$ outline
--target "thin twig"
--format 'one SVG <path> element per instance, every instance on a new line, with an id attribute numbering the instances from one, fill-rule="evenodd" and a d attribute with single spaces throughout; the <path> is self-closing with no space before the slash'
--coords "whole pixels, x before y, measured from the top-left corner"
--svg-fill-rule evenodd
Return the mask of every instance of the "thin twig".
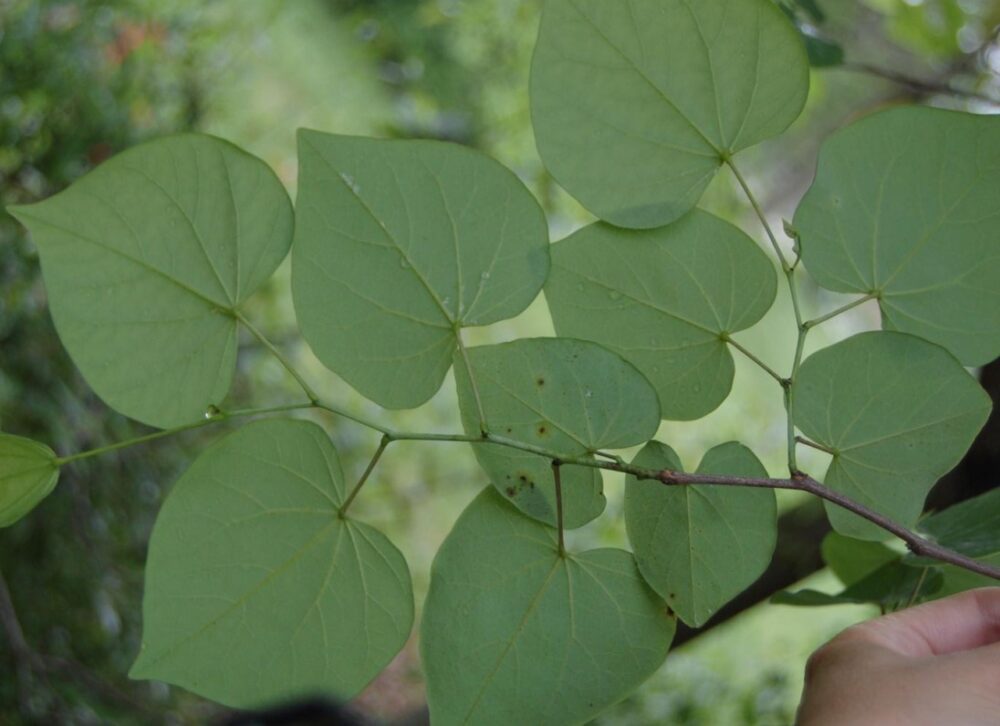
<path id="1" fill-rule="evenodd" d="M 804 491 L 841 507 L 868 520 L 904 541 L 911 552 L 919 556 L 927 557 L 958 566 L 975 573 L 1000 580 L 1000 568 L 983 563 L 927 540 L 885 516 L 827 487 L 805 474 L 786 479 L 750 478 L 692 474 L 669 471 L 661 471 L 642 478 L 655 479 L 667 485 L 707 484 L 721 486 L 736 486 Z"/>
<path id="2" fill-rule="evenodd" d="M 746 180 L 733 161 L 731 157 L 726 157 L 725 162 L 729 167 L 758 218 L 768 238 L 781 265 L 789 291 L 797 328 L 797 343 L 790 376 L 786 379 L 780 379 L 782 385 L 786 411 L 786 444 L 789 474 L 793 475 L 798 471 L 797 456 L 795 443 L 794 406 L 794 384 L 803 356 L 805 341 L 809 328 L 805 323 L 795 281 L 795 270 L 798 263 L 798 257 L 794 265 L 789 265 L 763 210 Z"/>
<path id="3" fill-rule="evenodd" d="M 890 69 L 881 68 L 867 63 L 843 63 L 836 69 L 875 76 L 926 94 L 947 95 L 975 100 L 995 105 L 1000 107 L 1000 100 L 983 93 L 973 90 L 956 88 L 946 82 L 918 78 Z"/>
<path id="4" fill-rule="evenodd" d="M 479 422 L 480 431 L 484 436 L 488 431 L 488 427 L 486 417 L 479 390 L 468 352 L 463 340 L 461 327 L 456 325 L 455 333 L 457 343 L 475 400 Z"/>
<path id="5" fill-rule="evenodd" d="M 666 470 L 659 471 L 624 463 L 620 458 L 596 459 L 591 456 L 570 455 L 543 447 L 489 433 L 479 437 L 462 434 L 428 434 L 389 431 L 380 427 L 384 441 L 430 441 L 500 446 L 530 453 L 567 465 L 595 468 L 629 474 L 641 479 L 655 479 L 667 484 L 697 484 L 798 490 L 807 492 L 838 505 L 885 529 L 905 541 L 914 553 L 952 564 L 1000 580 L 1000 569 L 976 561 L 930 542 L 864 505 L 826 487 L 804 474 L 798 472 L 789 479 L 743 478 L 688 474 Z M 68 462 L 96 452 L 84 452 L 64 459 Z M 292 407 L 279 407 L 273 410 L 309 407 L 301 404 Z"/>
<path id="6" fill-rule="evenodd" d="M 389 435 L 383 435 L 375 452 L 361 476 L 359 480 L 339 509 L 339 515 L 343 517 L 373 471 L 381 457 L 387 447 L 393 440 Z"/>
<path id="7" fill-rule="evenodd" d="M 731 158 L 726 158 L 725 163 L 729 167 L 748 200 L 753 208 L 765 231 L 776 255 L 784 271 L 789 272 L 791 268 L 779 243 L 770 225 L 767 220 L 763 210 L 751 190 L 746 180 Z"/>
<path id="8" fill-rule="evenodd" d="M 833 456 L 837 456 L 838 452 L 832 449 L 812 441 L 801 436 L 796 436 L 795 438 L 796 442 L 803 445 L 823 452 Z"/>
<path id="9" fill-rule="evenodd" d="M 865 303 L 878 298 L 879 294 L 874 292 L 866 295 L 817 318 L 803 322 L 803 325 L 810 329 L 851 310 Z"/>
<path id="10" fill-rule="evenodd" d="M 264 347 L 268 349 L 271 353 L 297 382 L 311 402 L 318 403 L 320 399 L 318 395 L 310 385 L 296 369 L 289 359 L 273 344 L 239 311 L 234 311 L 234 316 Z"/>
<path id="11" fill-rule="evenodd" d="M 784 387 L 789 382 L 765 363 L 761 359 L 728 335 L 724 335 L 722 339 L 728 344 L 745 356 L 749 360 L 754 363 L 766 373 Z"/>
<path id="12" fill-rule="evenodd" d="M 314 404 L 304 403 L 302 404 L 291 404 L 273 407 L 256 408 L 236 410 L 227 412 L 219 411 L 212 413 L 207 413 L 205 419 L 188 424 L 160 431 L 93 449 L 57 458 L 54 463 L 58 467 L 78 460 L 89 458 L 125 448 L 153 441 L 187 431 L 209 426 L 228 420 L 258 415 L 309 409 L 316 407 Z"/>
<path id="13" fill-rule="evenodd" d="M 594 452 L 594 456 L 599 456 L 623 465 L 625 464 L 625 460 L 621 457 L 617 455 L 609 453 L 604 451 L 599 450 Z"/>

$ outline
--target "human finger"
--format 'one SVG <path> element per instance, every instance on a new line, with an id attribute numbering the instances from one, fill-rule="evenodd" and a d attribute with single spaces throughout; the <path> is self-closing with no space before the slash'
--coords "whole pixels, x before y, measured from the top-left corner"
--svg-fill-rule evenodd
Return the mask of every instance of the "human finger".
<path id="1" fill-rule="evenodd" d="M 908 657 L 933 656 L 968 650 L 1000 642 L 1000 586 L 973 590 L 905 610 L 852 627 L 841 636 L 846 639 L 858 639 L 882 646 Z"/>

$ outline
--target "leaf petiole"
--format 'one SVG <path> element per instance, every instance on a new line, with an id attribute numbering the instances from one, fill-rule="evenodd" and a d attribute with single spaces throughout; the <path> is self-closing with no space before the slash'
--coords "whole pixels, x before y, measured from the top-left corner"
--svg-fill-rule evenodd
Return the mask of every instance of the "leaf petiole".
<path id="1" fill-rule="evenodd" d="M 98 456 L 106 453 L 153 441 L 187 431 L 200 428 L 228 420 L 258 415 L 299 410 L 307 410 L 314 407 L 312 403 L 301 403 L 274 407 L 242 409 L 228 412 L 218 411 L 211 413 L 206 413 L 206 419 L 160 431 L 109 445 L 57 458 L 54 463 L 58 466 L 77 461 Z"/>

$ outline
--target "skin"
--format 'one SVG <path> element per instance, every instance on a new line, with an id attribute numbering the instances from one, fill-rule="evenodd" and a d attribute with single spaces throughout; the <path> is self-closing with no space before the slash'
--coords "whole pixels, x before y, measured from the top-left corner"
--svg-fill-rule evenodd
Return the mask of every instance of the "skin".
<path id="1" fill-rule="evenodd" d="M 1000 587 L 969 591 L 850 627 L 813 654 L 806 666 L 806 684 L 797 722 L 801 726 L 972 726 L 1000 724 Z"/>

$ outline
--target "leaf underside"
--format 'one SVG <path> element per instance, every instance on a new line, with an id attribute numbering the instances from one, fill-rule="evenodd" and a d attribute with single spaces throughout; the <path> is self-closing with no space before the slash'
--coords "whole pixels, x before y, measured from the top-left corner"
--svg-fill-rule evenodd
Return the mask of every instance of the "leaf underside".
<path id="1" fill-rule="evenodd" d="M 559 338 L 540 338 L 469 349 L 468 353 L 490 432 L 538 446 L 567 457 L 586 456 L 600 449 L 616 449 L 644 443 L 655 434 L 660 418 L 655 391 L 637 369 L 613 353 L 591 342 Z M 528 515 L 549 524 L 556 524 L 556 502 L 550 459 L 532 453 L 494 445 L 476 445 L 475 455 L 497 490 Z M 597 517 L 605 507 L 600 471 L 594 468 L 571 466 L 562 468 L 564 523 L 567 528 L 579 527 Z M 456 357 L 456 382 L 463 426 L 470 435 L 479 435 L 479 417 L 471 382 L 462 361 Z"/>
<path id="2" fill-rule="evenodd" d="M 643 577 L 685 623 L 693 627 L 700 627 L 721 607 L 749 585 L 767 568 L 775 548 L 777 532 L 776 498 L 773 491 L 720 486 L 666 486 L 656 481 L 641 481 L 630 475 L 626 478 L 625 517 L 630 542 Z M 706 452 L 697 473 L 729 476 L 767 477 L 767 472 L 752 452 L 741 444 L 730 441 Z M 653 441 L 641 450 L 632 463 L 643 468 L 682 471 L 681 464 L 675 452 L 666 445 Z"/>
<path id="3" fill-rule="evenodd" d="M 545 4 L 531 71 L 531 112 L 537 144 L 545 166 L 563 186 L 591 212 L 612 224 L 633 228 L 653 228 L 673 222 L 694 207 L 725 157 L 783 132 L 800 113 L 808 93 L 809 64 L 798 30 L 770 0 L 549 0 Z"/>
<path id="4" fill-rule="evenodd" d="M 408 639 L 413 619 L 413 603 L 409 572 L 402 556 L 383 534 L 368 526 L 338 514 L 346 493 L 338 457 L 324 431 L 314 424 L 298 420 L 272 419 L 254 422 L 220 440 L 202 454 L 178 482 L 164 504 L 151 537 L 146 574 L 142 649 L 130 675 L 166 681 L 231 707 L 247 708 L 304 695 L 328 693 L 346 701 L 358 693 L 396 654 Z"/>
<path id="5" fill-rule="evenodd" d="M 908 527 L 915 525 L 930 487 L 959 462 L 988 418 L 992 401 L 978 383 L 949 352 L 938 346 L 913 336 L 892 332 L 863 333 L 815 353 L 802 364 L 795 387 L 795 422 L 808 438 L 836 452 L 824 479 L 826 485 Z M 885 536 L 881 529 L 829 503 L 826 509 L 835 528 L 841 533 L 861 539 L 879 539 Z"/>
<path id="6" fill-rule="evenodd" d="M 228 143 L 210 136 L 187 134 L 159 139 L 134 147 L 110 159 L 60 193 L 37 204 L 12 208 L 11 213 L 26 225 L 39 249 L 50 309 L 60 338 L 83 375 L 99 396 L 113 408 L 144 423 L 166 428 L 196 421 L 210 405 L 219 405 L 229 390 L 236 362 L 237 322 L 232 312 L 268 279 L 286 255 L 291 241 L 293 219 L 290 201 L 279 180 L 265 163 Z"/>
<path id="7" fill-rule="evenodd" d="M 423 619 L 421 641 L 431 719 L 437 725 L 575 724 L 584 722 L 629 693 L 657 669 L 665 658 L 676 627 L 661 600 L 645 585 L 629 553 L 609 548 L 560 557 L 553 529 L 526 518 L 489 487 L 467 507 L 435 557 Z"/>
<path id="8" fill-rule="evenodd" d="M 708 213 L 696 209 L 670 226 L 648 231 L 628 231 L 601 223 L 584 228 L 552 247 L 553 267 L 544 290 L 557 334 L 599 342 L 635 365 L 656 388 L 664 418 L 678 420 L 699 419 L 719 406 L 732 389 L 734 361 L 724 337 L 754 325 L 768 312 L 776 296 L 777 277 L 771 262 L 752 239 L 736 227 Z"/>
<path id="9" fill-rule="evenodd" d="M 822 146 L 816 179 L 796 212 L 794 224 L 800 236 L 804 264 L 820 285 L 838 293 L 878 293 L 884 328 L 913 334 L 946 347 L 967 366 L 983 365 L 1000 356 L 1000 148 L 1000 118 L 919 107 L 905 107 L 877 113 L 834 134 Z"/>
<path id="10" fill-rule="evenodd" d="M 299 130 L 300 179 L 291 283 L 301 332 L 321 361 L 368 398 L 388 408 L 410 408 L 426 402 L 439 388 L 451 364 L 460 327 L 485 325 L 518 315 L 536 297 L 549 271 L 548 227 L 539 205 L 513 173 L 483 154 L 455 144 L 427 141 L 378 140 Z"/>

